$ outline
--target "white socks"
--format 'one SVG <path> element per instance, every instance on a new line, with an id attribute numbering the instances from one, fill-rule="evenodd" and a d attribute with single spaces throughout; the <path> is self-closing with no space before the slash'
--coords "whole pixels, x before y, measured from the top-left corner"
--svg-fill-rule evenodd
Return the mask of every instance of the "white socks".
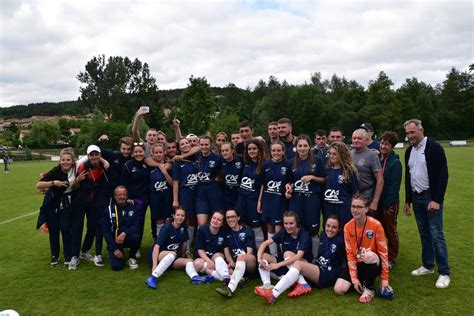
<path id="1" fill-rule="evenodd" d="M 269 245 L 270 254 L 277 258 L 278 255 L 278 245 L 275 243 L 273 243 Z M 268 239 L 270 239 L 276 234 L 271 233 L 268 233 Z"/>
<path id="2" fill-rule="evenodd" d="M 244 274 L 245 273 L 246 265 L 245 261 L 237 261 L 235 267 L 235 268 L 228 286 L 232 293 L 233 292 L 237 289 L 236 288 Z"/>
<path id="3" fill-rule="evenodd" d="M 165 224 L 156 224 L 156 236 L 154 237 L 158 237 L 159 233 L 161 229 L 164 225 Z"/>
<path id="4" fill-rule="evenodd" d="M 152 275 L 158 278 L 160 276 L 167 270 L 169 266 L 171 266 L 176 257 L 174 254 L 169 253 L 162 259 L 152 273 Z"/>
<path id="5" fill-rule="evenodd" d="M 276 298 L 281 294 L 287 290 L 289 288 L 298 280 L 300 275 L 299 270 L 293 267 L 290 267 L 289 270 L 280 280 L 275 286 L 273 290 L 273 296 Z"/>
<path id="6" fill-rule="evenodd" d="M 320 240 L 318 236 L 313 236 L 312 238 L 311 236 L 312 248 L 313 257 L 316 258 L 318 257 L 319 246 L 320 244 Z"/>
<path id="7" fill-rule="evenodd" d="M 263 232 L 261 227 L 252 228 L 253 232 L 254 231 L 256 246 L 258 250 L 260 246 L 263 243 L 264 239 L 264 237 Z"/>
<path id="8" fill-rule="evenodd" d="M 195 269 L 193 262 L 188 262 L 186 265 L 185 269 L 186 273 L 191 279 L 195 276 L 198 276 L 198 274 L 196 270 Z"/>
<path id="9" fill-rule="evenodd" d="M 188 229 L 189 240 L 187 242 L 186 252 L 190 252 L 190 247 L 194 239 L 194 237 L 195 227 L 191 226 L 188 226 L 187 231 Z"/>
<path id="10" fill-rule="evenodd" d="M 262 282 L 263 285 L 270 285 L 271 283 L 270 276 L 270 272 L 262 269 L 262 268 L 259 267 L 258 269 Z M 265 259 L 264 261 L 266 261 Z"/>
<path id="11" fill-rule="evenodd" d="M 229 277 L 229 273 L 227 264 L 223 258 L 221 257 L 217 257 L 214 261 L 216 270 L 220 276 L 221 275 L 223 278 L 227 278 Z"/>

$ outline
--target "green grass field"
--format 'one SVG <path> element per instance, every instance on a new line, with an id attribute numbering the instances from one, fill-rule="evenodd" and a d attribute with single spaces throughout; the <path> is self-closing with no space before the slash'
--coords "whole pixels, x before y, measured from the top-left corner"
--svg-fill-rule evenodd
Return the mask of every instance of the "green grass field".
<path id="1" fill-rule="evenodd" d="M 10 174 L 0 173 L 0 310 L 13 309 L 23 314 L 157 314 L 193 314 L 197 313 L 212 314 L 255 314 L 259 313 L 331 314 L 439 314 L 472 315 L 474 311 L 471 299 L 474 295 L 472 269 L 468 265 L 474 262 L 474 249 L 472 245 L 474 222 L 474 213 L 471 208 L 474 203 L 474 148 L 446 148 L 450 177 L 445 204 L 445 229 L 452 272 L 451 287 L 443 291 L 434 287 L 438 274 L 412 278 L 410 271 L 420 265 L 421 259 L 420 243 L 414 218 L 399 214 L 399 230 L 401 242 L 400 253 L 396 268 L 390 273 L 390 283 L 395 290 L 395 299 L 391 301 L 378 298 L 368 305 L 358 304 L 356 292 L 337 297 L 331 289 L 315 290 L 312 295 L 291 300 L 282 296 L 274 306 L 270 306 L 253 293 L 253 288 L 260 280 L 252 280 L 246 289 L 238 290 L 232 299 L 227 300 L 219 296 L 214 289 L 221 285 L 217 282 L 207 285 L 191 285 L 183 270 L 167 272 L 160 281 L 158 290 L 149 290 L 143 282 L 150 272 L 144 259 L 139 259 L 140 269 L 114 272 L 107 266 L 99 269 L 88 262 L 82 262 L 77 271 L 69 271 L 63 267 L 49 268 L 50 259 L 48 237 L 35 230 L 37 214 L 27 215 L 38 210 L 42 200 L 34 186 L 41 171 L 49 170 L 55 164 L 50 162 L 17 163 L 12 165 Z M 146 232 L 146 245 L 151 243 L 150 233 Z M 147 252 L 144 246 L 141 253 Z M 404 201 L 404 192 L 400 198 Z"/>

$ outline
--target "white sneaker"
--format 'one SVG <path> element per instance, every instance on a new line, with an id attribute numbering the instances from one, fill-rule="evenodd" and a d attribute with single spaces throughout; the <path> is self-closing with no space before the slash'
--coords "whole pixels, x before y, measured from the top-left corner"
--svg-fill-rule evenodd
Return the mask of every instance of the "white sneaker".
<path id="1" fill-rule="evenodd" d="M 94 262 L 94 256 L 93 256 L 88 252 L 90 251 L 84 251 L 86 252 L 81 252 L 80 254 L 80 258 L 83 259 Z"/>
<path id="2" fill-rule="evenodd" d="M 437 280 L 435 286 L 436 288 L 443 289 L 449 287 L 450 281 L 450 276 L 448 275 L 440 275 Z"/>
<path id="3" fill-rule="evenodd" d="M 68 270 L 76 270 L 78 265 L 79 265 L 79 259 L 75 256 L 73 256 L 70 261 L 68 266 Z"/>
<path id="4" fill-rule="evenodd" d="M 103 267 L 104 265 L 104 263 L 102 255 L 96 255 L 94 258 L 94 262 L 95 266 L 99 267 Z"/>
<path id="5" fill-rule="evenodd" d="M 129 258 L 127 262 L 127 264 L 130 268 L 131 269 L 137 269 L 139 267 L 137 262 L 136 259 L 132 258 Z"/>
<path id="6" fill-rule="evenodd" d="M 434 270 L 432 269 L 427 269 L 423 266 L 421 266 L 417 269 L 412 271 L 411 274 L 411 275 L 416 276 L 418 276 L 430 274 L 434 273 Z"/>

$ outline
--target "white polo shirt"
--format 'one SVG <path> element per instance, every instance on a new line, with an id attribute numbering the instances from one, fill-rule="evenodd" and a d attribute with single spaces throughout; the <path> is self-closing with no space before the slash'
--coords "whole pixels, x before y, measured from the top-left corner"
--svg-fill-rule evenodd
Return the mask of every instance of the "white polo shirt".
<path id="1" fill-rule="evenodd" d="M 429 189 L 429 180 L 426 161 L 425 152 L 427 137 L 424 137 L 422 141 L 418 145 L 413 147 L 411 151 L 408 164 L 410 171 L 410 177 L 412 189 L 413 190 L 419 193 L 425 191 Z"/>

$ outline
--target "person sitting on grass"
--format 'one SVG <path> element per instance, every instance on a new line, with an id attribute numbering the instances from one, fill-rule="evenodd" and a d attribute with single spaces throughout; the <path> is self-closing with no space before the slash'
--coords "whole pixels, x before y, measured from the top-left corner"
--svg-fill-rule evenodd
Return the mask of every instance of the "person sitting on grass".
<path id="1" fill-rule="evenodd" d="M 115 271 L 122 270 L 125 264 L 124 255 L 124 248 L 129 248 L 129 258 L 126 264 L 132 269 L 137 269 L 138 265 L 135 256 L 139 246 L 140 237 L 139 233 L 140 229 L 139 218 L 139 211 L 143 204 L 139 199 L 128 200 L 128 190 L 123 186 L 117 186 L 114 191 L 114 202 L 109 206 L 104 209 L 102 219 L 103 236 L 106 241 L 109 261 L 112 269 Z"/>
<path id="2" fill-rule="evenodd" d="M 299 219 L 297 214 L 288 210 L 283 215 L 283 224 L 284 228 L 272 237 L 263 242 L 258 251 L 257 255 L 259 266 L 258 268 L 263 285 L 255 288 L 254 292 L 258 295 L 264 297 L 268 293 L 266 290 L 272 289 L 270 278 L 270 272 L 285 267 L 290 268 L 296 261 L 302 261 L 311 262 L 313 258 L 311 247 L 311 240 L 309 235 L 305 229 L 299 226 Z M 311 288 L 301 274 L 297 281 L 295 288 L 287 296 L 291 298 L 311 293 Z M 275 256 L 265 253 L 266 248 L 275 243 L 279 244 L 284 258 L 276 258 Z"/>
<path id="3" fill-rule="evenodd" d="M 157 288 L 158 279 L 170 266 L 174 269 L 180 269 L 185 268 L 186 272 L 191 279 L 191 283 L 198 284 L 208 283 L 208 278 L 198 275 L 194 267 L 193 260 L 188 258 L 184 258 L 186 254 L 186 244 L 189 239 L 188 231 L 184 223 L 186 218 L 186 211 L 181 207 L 175 208 L 172 215 L 173 221 L 164 225 L 160 230 L 153 246 L 151 256 L 152 272 L 145 282 L 152 290 Z"/>
<path id="4" fill-rule="evenodd" d="M 344 228 L 344 237 L 346 248 L 347 264 L 348 268 L 343 271 L 336 282 L 334 289 L 336 294 L 343 294 L 350 290 L 352 286 L 360 295 L 359 302 L 363 303 L 367 303 L 371 302 L 375 295 L 375 279 L 380 274 L 380 288 L 382 293 L 393 292 L 389 285 L 389 269 L 387 245 L 385 234 L 381 223 L 374 218 L 366 215 L 369 209 L 368 199 L 360 193 L 353 196 L 351 204 L 351 211 L 354 218 L 346 224 Z"/>
<path id="5" fill-rule="evenodd" d="M 224 229 L 222 228 L 224 219 L 224 214 L 216 210 L 211 217 L 210 224 L 203 225 L 198 229 L 196 237 L 195 258 L 194 263 L 195 269 L 201 273 L 206 274 L 216 280 L 224 281 L 224 285 L 228 284 L 230 280 L 230 276 L 227 264 L 224 258 L 225 236 Z"/>
<path id="6" fill-rule="evenodd" d="M 336 215 L 332 214 L 326 219 L 325 230 L 320 237 L 321 241 L 318 252 L 319 256 L 314 264 L 300 260 L 292 264 L 288 271 L 275 286 L 272 290 L 268 289 L 263 291 L 263 298 L 270 304 L 274 304 L 279 296 L 295 283 L 301 275 L 316 285 L 320 288 L 326 288 L 334 285 L 338 277 L 341 272 L 344 260 L 345 252 L 344 242 L 342 234 L 339 234 L 340 230 L 340 220 Z"/>
<path id="7" fill-rule="evenodd" d="M 227 246 L 224 250 L 225 256 L 228 263 L 228 267 L 234 269 L 229 284 L 215 290 L 222 296 L 230 298 L 236 289 L 246 272 L 252 273 L 255 272 L 257 263 L 255 254 L 256 252 L 255 237 L 253 231 L 250 227 L 241 225 L 240 222 L 240 217 L 237 211 L 233 209 L 229 209 L 226 213 L 226 219 L 228 228 L 225 231 Z"/>

